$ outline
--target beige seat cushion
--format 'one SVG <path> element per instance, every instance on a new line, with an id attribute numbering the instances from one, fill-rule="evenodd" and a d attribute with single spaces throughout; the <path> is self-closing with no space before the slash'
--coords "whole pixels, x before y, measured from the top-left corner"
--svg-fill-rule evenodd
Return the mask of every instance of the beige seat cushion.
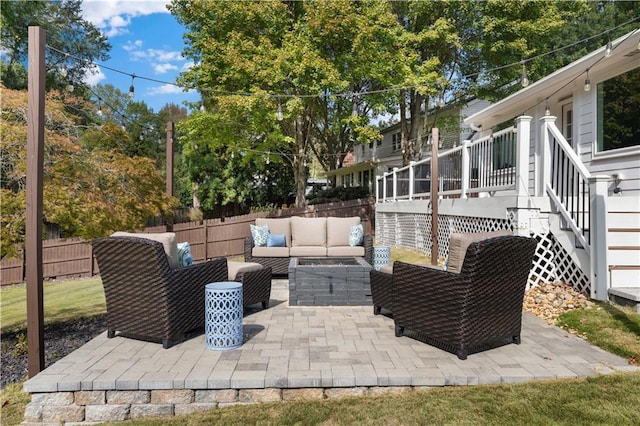
<path id="1" fill-rule="evenodd" d="M 290 218 L 256 218 L 255 225 L 267 225 L 270 234 L 284 234 L 287 248 L 291 246 L 291 233 Z"/>
<path id="2" fill-rule="evenodd" d="M 513 235 L 512 231 L 504 230 L 484 233 L 467 233 L 469 234 L 455 233 L 451 234 L 449 245 L 449 252 L 447 268 L 448 272 L 460 273 L 467 248 L 472 243 L 495 237 Z"/>
<path id="3" fill-rule="evenodd" d="M 327 251 L 326 247 L 322 246 L 293 246 L 290 250 L 290 255 L 293 257 L 324 257 L 327 255 Z"/>
<path id="4" fill-rule="evenodd" d="M 364 247 L 358 246 L 353 247 L 346 245 L 348 246 L 332 247 L 327 247 L 327 256 L 338 257 L 342 256 L 343 257 L 364 257 L 365 253 Z"/>
<path id="5" fill-rule="evenodd" d="M 360 217 L 349 217 L 345 218 L 333 217 L 327 217 L 327 247 L 349 247 L 349 236 L 351 225 L 361 223 Z"/>
<path id="6" fill-rule="evenodd" d="M 176 236 L 174 232 L 156 233 L 135 233 L 123 232 L 117 231 L 110 236 L 125 236 L 143 238 L 155 241 L 162 242 L 170 267 L 175 268 L 179 266 L 178 258 Z"/>
<path id="7" fill-rule="evenodd" d="M 261 270 L 263 267 L 261 264 L 253 262 L 237 262 L 227 261 L 228 275 L 228 279 L 231 281 L 235 281 L 236 277 L 237 277 L 238 273 L 245 273 L 245 272 Z"/>
<path id="8" fill-rule="evenodd" d="M 295 216 L 291 218 L 291 234 L 292 238 L 291 247 L 303 246 L 314 247 L 312 246 L 326 247 L 327 218 L 315 218 L 297 217 Z M 292 256 L 296 256 L 292 251 Z"/>
<path id="9" fill-rule="evenodd" d="M 290 253 L 290 247 L 252 247 L 252 257 L 289 257 Z"/>

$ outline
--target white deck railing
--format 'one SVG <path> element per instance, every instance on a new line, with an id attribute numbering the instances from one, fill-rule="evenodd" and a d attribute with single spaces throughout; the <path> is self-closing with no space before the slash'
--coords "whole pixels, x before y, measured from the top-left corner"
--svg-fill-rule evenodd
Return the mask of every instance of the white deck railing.
<path id="1" fill-rule="evenodd" d="M 608 279 L 607 248 L 607 186 L 608 176 L 592 176 L 581 161 L 555 124 L 556 117 L 546 116 L 541 119 L 541 137 L 535 138 L 531 132 L 531 117 L 523 116 L 516 119 L 516 125 L 474 141 L 464 141 L 462 146 L 438 153 L 438 198 L 466 198 L 473 196 L 513 195 L 527 197 L 533 194 L 537 196 L 549 196 L 555 211 L 560 214 L 567 229 L 571 229 L 575 235 L 578 247 L 584 248 L 589 254 L 591 266 L 589 273 L 591 280 L 592 297 L 602 300 L 607 300 Z M 431 157 L 376 177 L 376 198 L 379 203 L 431 198 Z M 530 177 L 529 164 L 537 166 Z"/>

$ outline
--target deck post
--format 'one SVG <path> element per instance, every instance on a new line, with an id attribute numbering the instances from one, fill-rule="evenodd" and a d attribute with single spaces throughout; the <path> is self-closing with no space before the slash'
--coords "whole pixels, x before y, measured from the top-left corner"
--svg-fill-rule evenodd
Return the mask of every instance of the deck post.
<path id="1" fill-rule="evenodd" d="M 529 176 L 529 151 L 532 116 L 521 116 L 516 119 L 517 136 L 516 145 L 516 156 L 515 185 L 516 195 L 520 197 L 527 197 L 529 194 L 528 186 Z"/>
<path id="2" fill-rule="evenodd" d="M 540 167 L 536 169 L 539 171 L 536 177 L 536 186 L 535 195 L 541 197 L 545 197 L 546 187 L 551 184 L 551 173 L 552 159 L 550 135 L 548 128 L 548 123 L 554 123 L 557 117 L 549 115 L 541 117 L 542 124 L 541 128 Z"/>
<path id="3" fill-rule="evenodd" d="M 409 166 L 409 185 L 408 192 L 409 200 L 413 200 L 414 191 L 415 171 L 415 161 L 410 161 Z"/>
<path id="4" fill-rule="evenodd" d="M 470 140 L 465 140 L 462 142 L 461 163 L 461 198 L 464 199 L 468 198 L 468 193 L 470 186 L 470 150 L 469 146 L 471 142 Z"/>
<path id="5" fill-rule="evenodd" d="M 608 301 L 608 262 L 607 253 L 608 249 L 607 236 L 608 229 L 607 220 L 607 206 L 608 188 L 610 176 L 592 176 L 589 178 L 590 204 L 590 239 L 590 266 L 591 298 L 602 301 Z"/>
<path id="6" fill-rule="evenodd" d="M 393 194 L 392 201 L 397 201 L 397 181 L 398 167 L 394 167 L 393 170 Z"/>

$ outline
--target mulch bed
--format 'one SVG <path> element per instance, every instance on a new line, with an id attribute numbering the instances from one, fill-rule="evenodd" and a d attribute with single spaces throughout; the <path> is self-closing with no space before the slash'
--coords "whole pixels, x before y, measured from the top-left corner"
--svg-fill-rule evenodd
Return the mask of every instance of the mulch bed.
<path id="1" fill-rule="evenodd" d="M 106 316 L 100 316 L 91 318 L 74 320 L 62 323 L 52 324 L 45 326 L 44 335 L 45 357 L 45 367 L 49 366 L 81 346 L 106 330 Z M 25 331 L 1 334 L 1 384 L 3 388 L 10 383 L 18 382 L 26 378 L 28 373 L 27 340 Z"/>

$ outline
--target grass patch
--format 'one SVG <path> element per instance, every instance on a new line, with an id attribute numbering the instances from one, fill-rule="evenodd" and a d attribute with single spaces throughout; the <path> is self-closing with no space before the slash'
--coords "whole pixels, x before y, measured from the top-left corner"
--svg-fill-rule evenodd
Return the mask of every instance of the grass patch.
<path id="1" fill-rule="evenodd" d="M 557 324 L 561 327 L 584 338 L 592 344 L 610 352 L 630 360 L 634 359 L 639 363 L 640 353 L 640 315 L 631 308 L 619 306 L 619 305 L 596 302 L 594 306 L 590 308 L 571 311 L 561 314 L 558 319 Z"/>
<path id="2" fill-rule="evenodd" d="M 128 421 L 126 425 L 195 425 L 218 424 L 243 426 L 249 424 L 272 425 L 416 425 L 427 424 L 450 425 L 572 425 L 576 424 L 619 425 L 640 424 L 640 411 L 636 409 L 640 396 L 640 372 L 582 379 L 507 385 L 492 385 L 452 387 L 412 391 L 396 395 L 285 403 L 275 403 L 230 407 L 182 417 Z"/>
<path id="3" fill-rule="evenodd" d="M 430 256 L 418 251 L 404 248 L 390 248 L 391 261 L 391 265 L 398 260 L 406 263 L 415 264 L 430 264 Z"/>
<path id="4" fill-rule="evenodd" d="M 13 383 L 4 387 L 0 392 L 0 424 L 8 426 L 13 425 L 18 425 L 23 421 L 26 403 L 27 405 L 30 401 L 30 395 L 22 391 L 22 383 Z"/>
<path id="5" fill-rule="evenodd" d="M 90 278 L 59 282 L 48 282 L 44 284 L 43 290 L 44 315 L 46 324 L 99 315 L 104 315 L 106 311 L 106 305 L 103 287 L 100 278 Z M 0 289 L 0 316 L 1 332 L 4 333 L 26 329 L 26 284 Z"/>

